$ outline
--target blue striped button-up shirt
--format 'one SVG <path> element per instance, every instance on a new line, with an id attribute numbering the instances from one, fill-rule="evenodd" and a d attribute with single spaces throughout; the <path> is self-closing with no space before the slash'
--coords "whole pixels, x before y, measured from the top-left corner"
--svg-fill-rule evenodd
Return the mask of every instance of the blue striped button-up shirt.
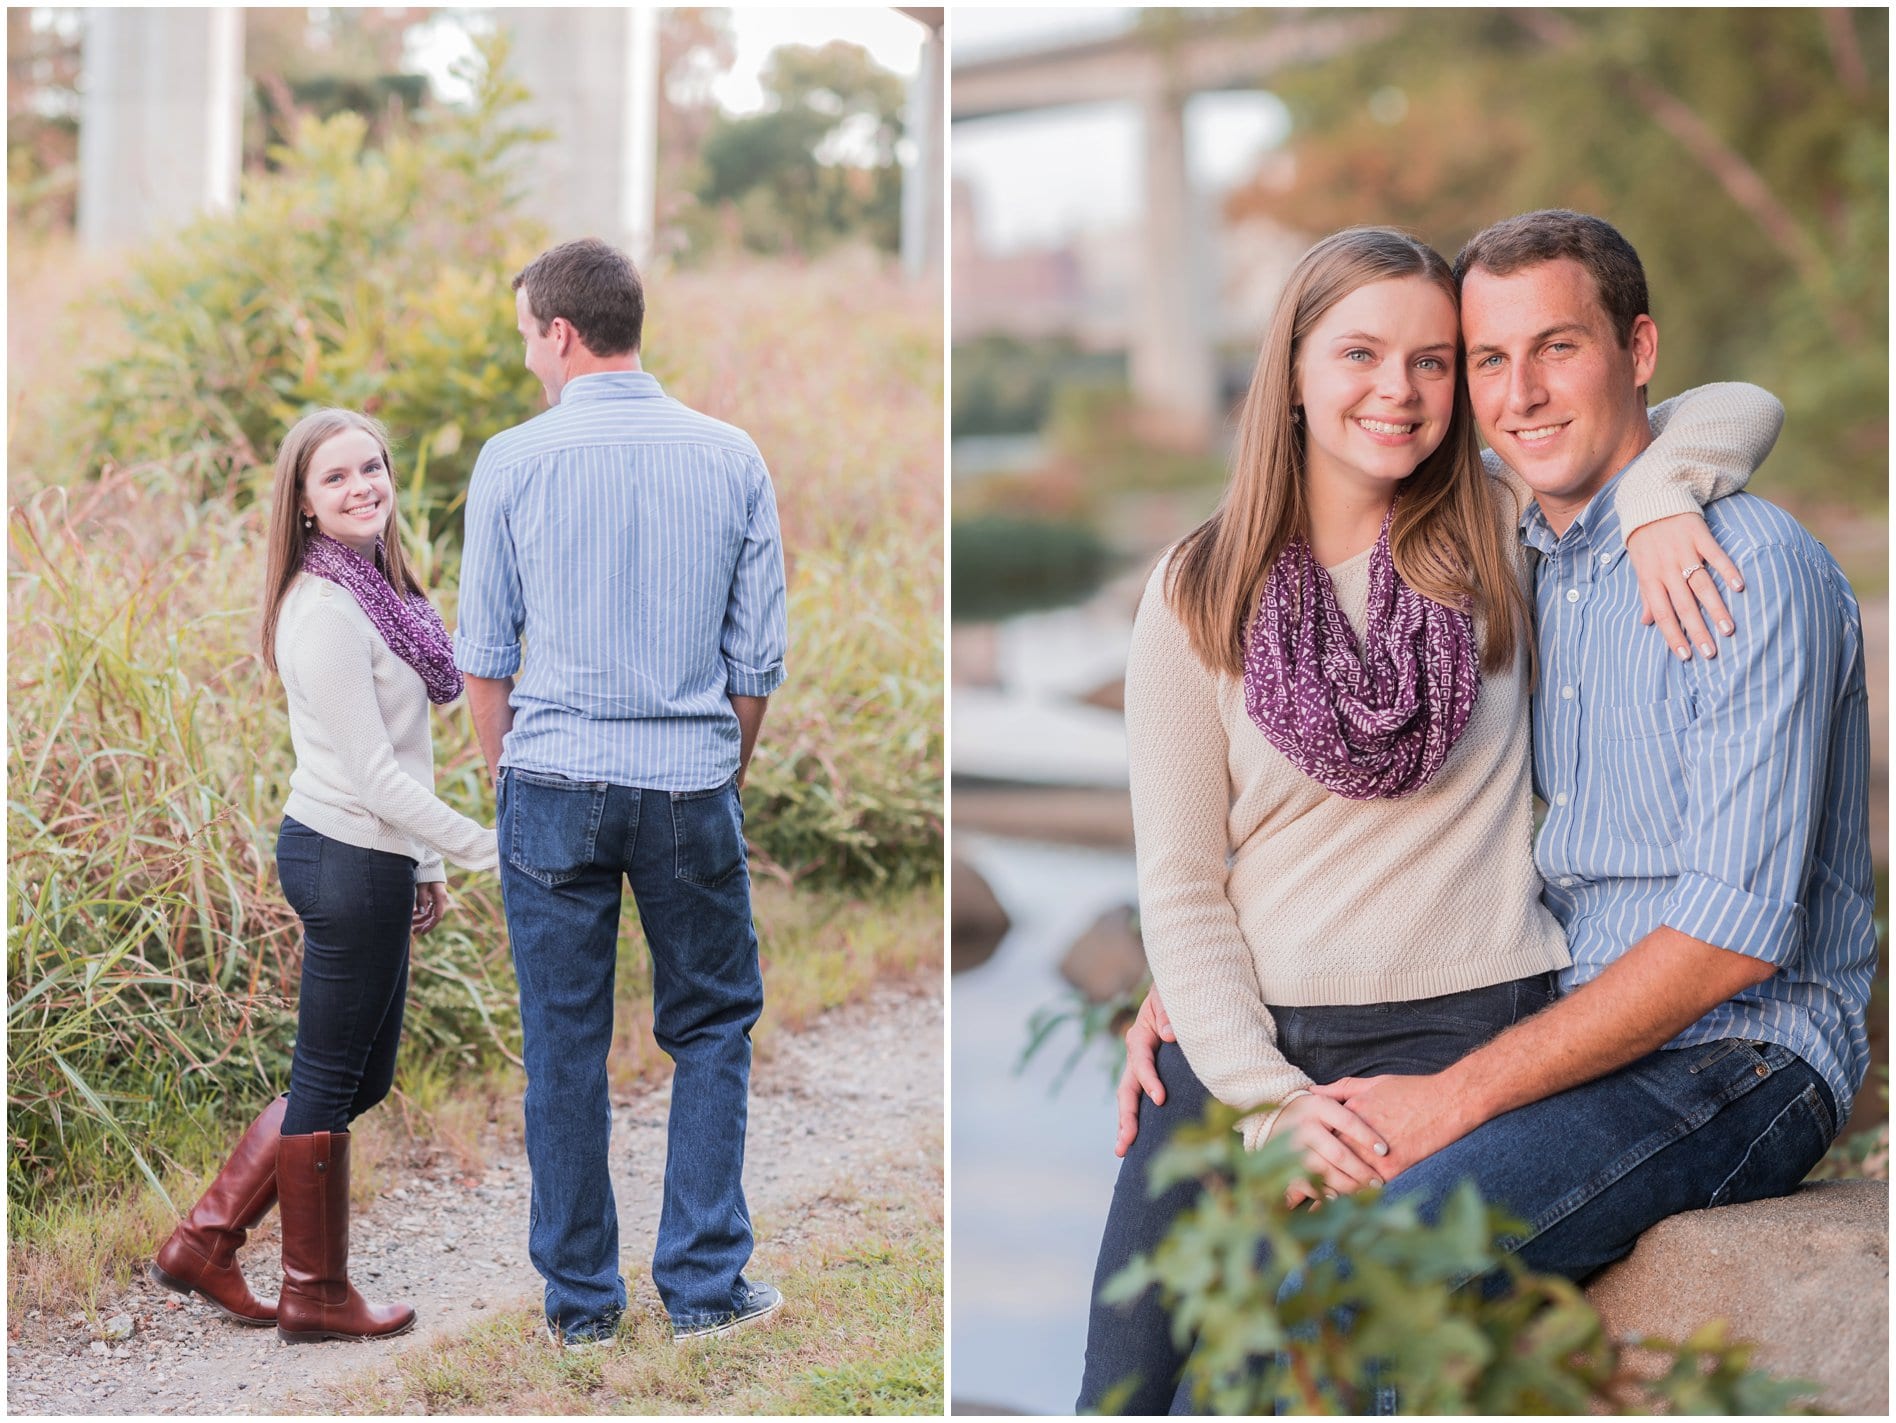
<path id="1" fill-rule="evenodd" d="M 1774 976 L 1711 1011 L 1667 1045 L 1684 1047 L 1730 1037 L 1775 1042 L 1800 1055 L 1828 1082 L 1842 1122 L 1868 1070 L 1866 1011 L 1876 959 L 1868 817 L 1868 715 L 1860 617 L 1856 600 L 1835 561 L 1809 533 L 1776 506 L 1744 493 L 1716 501 L 1703 511 L 1713 533 L 1740 569 L 1746 590 L 1731 600 L 1737 635 L 1719 640 L 1718 657 L 1681 663 L 1654 629 L 1640 624 L 1641 602 L 1613 503 L 1617 475 L 1559 538 L 1533 503 L 1521 520 L 1522 538 L 1541 554 L 1535 580 L 1540 666 L 1533 702 L 1534 782 L 1549 811 L 1535 848 L 1548 906 L 1567 931 L 1573 963 L 1563 974 L 1563 990 L 1586 982 L 1660 925 L 1777 966 Z"/>
<path id="2" fill-rule="evenodd" d="M 489 440 L 479 456 L 469 487 L 455 654 L 463 673 L 491 679 L 520 675 L 511 697 L 515 718 L 500 764 L 574 778 L 677 791 L 715 788 L 737 770 L 741 732 L 728 696 L 767 696 L 782 682 L 786 638 L 783 558 L 772 482 L 755 444 L 744 433 L 666 398 L 655 378 L 640 371 L 585 375 L 565 385 L 559 405 Z"/>

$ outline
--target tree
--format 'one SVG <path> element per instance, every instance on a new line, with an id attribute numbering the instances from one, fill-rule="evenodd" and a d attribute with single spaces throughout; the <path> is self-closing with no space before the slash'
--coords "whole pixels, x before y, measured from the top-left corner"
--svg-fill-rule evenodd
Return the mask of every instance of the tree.
<path id="1" fill-rule="evenodd" d="M 81 54 L 80 28 L 71 13 L 61 16 L 20 7 L 7 10 L 9 219 L 35 231 L 71 230 L 75 223 L 77 188 L 78 83 Z"/>
<path id="2" fill-rule="evenodd" d="M 891 252 L 899 246 L 901 173 L 895 150 L 902 134 L 905 91 L 901 78 L 879 66 L 861 46 L 835 40 L 823 47 L 785 46 L 773 52 L 762 76 L 767 105 L 757 115 L 720 116 L 707 136 L 702 155 L 704 175 L 697 194 L 707 207 L 722 207 L 734 220 L 735 234 L 745 246 L 761 251 L 817 251 L 853 235 Z"/>
<path id="3" fill-rule="evenodd" d="M 700 155 L 720 113 L 714 93 L 715 82 L 729 70 L 735 58 L 735 42 L 725 10 L 676 7 L 662 10 L 658 32 L 660 85 L 657 131 L 657 226 L 672 246 L 686 243 L 686 229 L 704 174 Z"/>
<path id="4" fill-rule="evenodd" d="M 1391 14 L 1388 37 L 1328 62 L 1283 72 L 1272 85 L 1292 111 L 1295 178 L 1286 188 L 1256 181 L 1232 196 L 1230 214 L 1265 213 L 1317 233 L 1360 221 L 1406 225 L 1450 255 L 1483 224 L 1513 212 L 1560 205 L 1601 214 L 1627 234 L 1646 264 L 1662 336 L 1660 386 L 1673 390 L 1707 379 L 1749 378 L 1778 392 L 1791 415 L 1764 490 L 1875 508 L 1883 502 L 1887 422 L 1887 10 L 1412 10 Z M 1202 25 L 1283 23 L 1267 14 L 1197 20 Z"/>
<path id="5" fill-rule="evenodd" d="M 245 67 L 254 85 L 256 109 L 246 135 L 246 167 L 270 166 L 269 149 L 292 142 L 301 117 L 326 119 L 346 110 L 360 114 L 368 122 L 371 146 L 379 146 L 404 116 L 418 111 L 428 98 L 428 81 L 423 75 L 404 72 L 408 31 L 431 16 L 428 9 L 391 7 L 356 9 L 338 7 L 269 9 L 252 7 L 245 10 Z"/>

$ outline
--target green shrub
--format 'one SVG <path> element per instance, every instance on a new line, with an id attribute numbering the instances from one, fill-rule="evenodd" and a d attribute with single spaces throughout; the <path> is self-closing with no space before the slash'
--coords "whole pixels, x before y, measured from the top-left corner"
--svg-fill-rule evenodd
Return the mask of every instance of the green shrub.
<path id="1" fill-rule="evenodd" d="M 955 521 L 953 562 L 954 614 L 957 620 L 985 620 L 1073 601 L 1094 590 L 1109 572 L 1109 552 L 1099 537 L 1086 523 L 997 514 Z"/>
<path id="2" fill-rule="evenodd" d="M 1091 496 L 1122 493 L 1140 494 L 1175 490 L 1217 492 L 1227 477 L 1227 461 L 1221 452 L 1179 448 L 1152 439 L 1142 427 L 1140 407 L 1124 385 L 1069 385 L 1056 392 L 1045 430 L 1054 461 L 1075 468 Z"/>
<path id="3" fill-rule="evenodd" d="M 365 151 L 366 124 L 352 111 L 302 125 L 292 146 L 274 151 L 278 171 L 248 176 L 238 209 L 202 219 L 140 261 L 114 304 L 129 343 L 123 352 L 81 373 L 81 415 L 72 462 L 81 468 L 135 467 L 167 483 L 181 476 L 198 497 L 255 483 L 285 429 L 310 407 L 342 404 L 382 418 L 403 455 L 408 510 L 453 510 L 484 439 L 537 413 L 542 392 L 521 364 L 509 282 L 541 235 L 516 208 L 517 173 L 538 136 L 509 118 L 525 92 L 499 73 L 505 45 L 496 39 L 470 75 L 476 95 L 469 110 L 433 109 L 375 151 Z"/>
<path id="4" fill-rule="evenodd" d="M 1532 1274 L 1498 1242 L 1520 1228 L 1483 1204 L 1470 1184 L 1457 1190 L 1434 1225 L 1422 1223 L 1411 1202 L 1384 1204 L 1375 1190 L 1327 1200 L 1320 1209 L 1285 1209 L 1284 1193 L 1307 1173 L 1294 1146 L 1284 1139 L 1247 1153 L 1233 1128 L 1237 1112 L 1215 1105 L 1204 1124 L 1183 1129 L 1153 1165 L 1151 1188 L 1155 1194 L 1184 1179 L 1204 1178 L 1208 1188 L 1197 1207 L 1180 1218 L 1151 1257 L 1141 1257 L 1108 1284 L 1103 1299 L 1125 1302 L 1158 1285 L 1182 1347 L 1195 1343 L 1193 1378 L 1198 1404 L 1219 1413 L 1269 1414 L 1276 1399 L 1300 1413 L 1365 1413 L 1378 1382 L 1394 1384 L 1404 1413 L 1506 1415 L 1533 1413 L 1638 1412 L 1786 1414 L 1815 1390 L 1807 1383 L 1777 1380 L 1749 1368 L 1750 1348 L 1727 1342 L 1723 1321 L 1710 1322 L 1681 1344 L 1642 1338 L 1628 1348 L 1609 1338 L 1579 1287 L 1563 1279 Z M 1646 1383 L 1628 1367 L 1633 1348 L 1659 1355 L 1669 1365 L 1662 1378 Z M 1500 1271 L 1511 1287 L 1497 1299 L 1460 1283 Z M 1303 1277 L 1295 1294 L 1279 1295 L 1292 1270 Z M 1257 1265 L 1258 1245 L 1269 1245 L 1268 1263 Z M 1271 1356 L 1260 1370 L 1247 1367 L 1260 1355 Z"/>
<path id="5" fill-rule="evenodd" d="M 1107 385 L 1124 389 L 1126 361 L 1119 353 L 1085 353 L 1069 335 L 1029 340 L 1005 334 L 989 333 L 954 347 L 955 374 L 952 417 L 955 437 L 1036 433 L 1046 425 L 1058 393 L 1065 387 Z"/>

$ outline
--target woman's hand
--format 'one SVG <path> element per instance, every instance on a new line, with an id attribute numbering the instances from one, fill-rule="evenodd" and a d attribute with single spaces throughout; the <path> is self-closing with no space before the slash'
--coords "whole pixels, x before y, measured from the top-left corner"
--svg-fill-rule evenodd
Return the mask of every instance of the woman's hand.
<path id="1" fill-rule="evenodd" d="M 417 884 L 414 910 L 411 919 L 411 932 L 418 935 L 427 933 L 440 923 L 450 904 L 445 882 L 435 881 Z"/>
<path id="2" fill-rule="evenodd" d="M 1637 580 L 1644 609 L 1641 623 L 1658 625 L 1667 642 L 1681 660 L 1690 660 L 1693 645 L 1708 659 L 1716 656 L 1715 642 L 1700 611 L 1700 605 L 1728 638 L 1735 633 L 1734 623 L 1713 579 L 1714 572 L 1734 591 L 1743 591 L 1743 580 L 1699 513 L 1683 513 L 1642 525 L 1626 537 L 1626 548 Z"/>
<path id="3" fill-rule="evenodd" d="M 1157 988 L 1152 986 L 1125 1035 L 1126 1061 L 1117 1090 L 1118 1126 L 1115 1154 L 1123 1158 L 1137 1136 L 1139 1107 L 1142 1091 L 1158 1106 L 1165 1102 L 1165 1090 L 1156 1068 L 1156 1054 L 1162 1041 L 1176 1042 L 1176 1033 L 1172 1028 Z"/>
<path id="4" fill-rule="evenodd" d="M 1321 1179 L 1321 1189 L 1327 1194 L 1347 1193 L 1383 1184 L 1383 1169 L 1376 1164 L 1387 1152 L 1387 1145 L 1362 1119 L 1338 1102 L 1315 1094 L 1296 1097 L 1280 1111 L 1265 1139 L 1287 1137 L 1303 1150 L 1306 1166 Z M 1306 1200 L 1318 1200 L 1318 1189 L 1306 1181 L 1298 1181 L 1288 1191 L 1285 1202 L 1293 1208 Z"/>

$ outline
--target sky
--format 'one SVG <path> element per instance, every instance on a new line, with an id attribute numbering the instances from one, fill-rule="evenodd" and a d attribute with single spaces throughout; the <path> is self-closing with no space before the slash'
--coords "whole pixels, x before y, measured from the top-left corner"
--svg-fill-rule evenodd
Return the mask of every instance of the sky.
<path id="1" fill-rule="evenodd" d="M 764 101 L 759 76 L 769 52 L 783 44 L 820 46 L 836 38 L 862 45 L 880 65 L 908 79 L 918 68 L 924 33 L 923 26 L 887 7 L 844 8 L 734 7 L 728 10 L 736 51 L 734 65 L 712 88 L 721 106 L 736 115 L 756 111 Z M 472 53 L 466 24 L 492 25 L 488 16 L 447 11 L 411 34 L 409 60 L 432 79 L 437 93 L 446 101 L 457 102 L 468 94 L 448 73 L 457 60 Z"/>
<path id="2" fill-rule="evenodd" d="M 954 124 L 950 136 L 951 171 L 973 188 L 980 242 L 991 251 L 1004 252 L 1055 246 L 1082 230 L 1130 225 L 1140 212 L 1140 120 L 1132 104 L 1102 104 Z M 1186 110 L 1188 158 L 1195 183 L 1201 190 L 1225 188 L 1252 172 L 1259 157 L 1284 139 L 1289 127 L 1285 108 L 1268 93 L 1219 93 L 1191 99 Z M 954 62 L 1105 37 L 1129 27 L 1135 12 L 1128 9 L 993 8 L 957 6 L 949 16 L 951 83 Z"/>

